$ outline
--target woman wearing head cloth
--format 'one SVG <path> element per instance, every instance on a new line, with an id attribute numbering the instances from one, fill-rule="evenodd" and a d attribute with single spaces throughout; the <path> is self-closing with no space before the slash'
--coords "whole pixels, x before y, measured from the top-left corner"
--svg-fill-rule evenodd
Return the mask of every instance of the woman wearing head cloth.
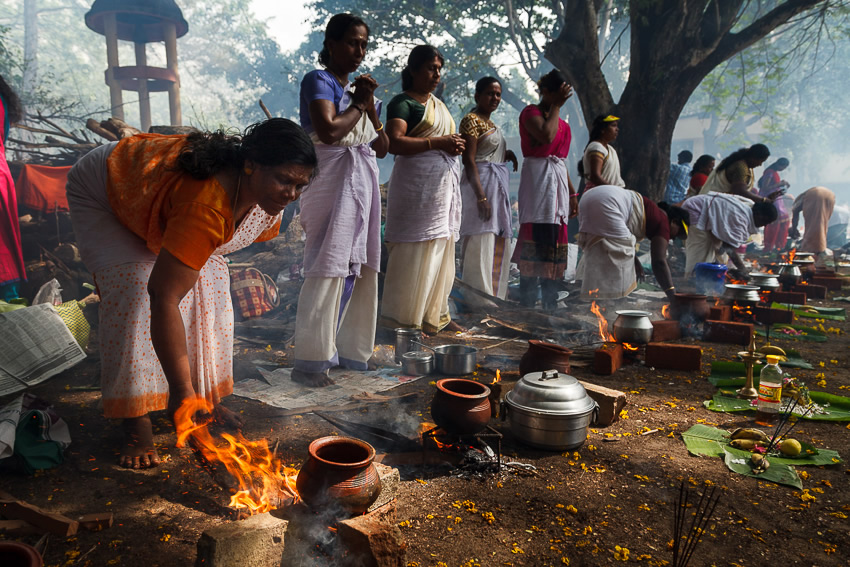
<path id="1" fill-rule="evenodd" d="M 563 75 L 554 69 L 537 81 L 541 99 L 540 103 L 525 107 L 519 117 L 521 146 L 524 158 L 518 195 L 520 230 L 516 248 L 512 260 L 518 264 L 521 274 L 520 281 L 521 303 L 526 306 L 534 306 L 540 292 L 544 309 L 552 309 L 556 305 L 558 289 L 557 282 L 562 280 L 567 263 L 568 240 L 567 235 L 567 220 L 577 214 L 576 195 L 564 161 L 569 152 L 571 132 L 568 124 L 559 117 L 560 109 L 573 92 Z"/>
<path id="2" fill-rule="evenodd" d="M 734 152 L 722 160 L 715 170 L 711 172 L 706 182 L 700 190 L 700 196 L 712 192 L 732 194 L 757 203 L 775 200 L 782 192 L 777 190 L 766 196 L 762 196 L 753 190 L 755 178 L 753 169 L 763 164 L 770 155 L 769 149 L 764 144 L 755 144 L 747 148 L 742 148 Z"/>
<path id="3" fill-rule="evenodd" d="M 510 245 L 512 234 L 509 190 L 509 173 L 506 160 L 513 163 L 513 171 L 517 170 L 517 159 L 513 152 L 507 149 L 505 139 L 500 129 L 491 119 L 491 115 L 498 107 L 501 101 L 501 84 L 497 78 L 485 77 L 476 82 L 475 97 L 476 107 L 460 121 L 460 132 L 467 144 L 463 154 L 464 173 L 461 182 L 461 193 L 463 201 L 461 231 L 463 258 L 462 281 L 488 294 L 504 299 L 506 296 L 510 262 Z M 474 304 L 475 296 L 464 298 Z"/>
<path id="4" fill-rule="evenodd" d="M 376 158 L 386 156 L 389 141 L 379 118 L 381 103 L 372 96 L 378 83 L 367 74 L 349 81 L 349 75 L 357 70 L 365 56 L 369 38 L 369 28 L 360 17 L 343 13 L 334 15 L 327 24 L 323 49 L 318 58 L 325 69 L 310 71 L 301 82 L 301 123 L 315 144 L 319 160 L 319 172 L 302 196 L 300 219 L 306 235 L 304 258 L 305 281 L 300 292 L 296 320 L 293 380 L 313 386 L 329 386 L 328 369 L 337 365 L 365 371 L 374 346 L 377 305 L 377 274 L 380 268 L 380 227 L 381 207 Z"/>
<path id="5" fill-rule="evenodd" d="M 389 255 L 381 308 L 381 325 L 392 328 L 401 327 L 422 329 L 430 334 L 446 328 L 460 328 L 451 321 L 448 302 L 455 276 L 454 251 L 459 235 L 461 212 L 459 156 L 465 148 L 464 138 L 456 133 L 454 121 L 444 103 L 432 93 L 439 84 L 444 61 L 442 54 L 432 45 L 419 45 L 412 50 L 402 74 L 402 92 L 388 103 L 386 128 L 390 143 L 389 151 L 396 155 L 388 190 L 385 235 Z"/>
<path id="6" fill-rule="evenodd" d="M 250 126 L 242 137 L 218 132 L 171 136 L 142 134 L 97 147 L 78 161 L 68 174 L 67 191 L 72 224 L 83 261 L 94 276 L 101 299 L 99 315 L 102 401 L 106 417 L 123 419 L 126 441 L 119 453 L 121 466 L 145 469 L 161 462 L 153 445 L 150 412 L 167 409 L 173 414 L 199 397 L 219 421 L 239 427 L 239 417 L 218 405 L 222 398 L 232 393 L 233 315 L 228 267 L 222 256 L 278 234 L 282 210 L 299 195 L 312 176 L 318 160 L 312 143 L 301 127 L 288 120 L 277 118 Z"/>
<path id="7" fill-rule="evenodd" d="M 581 165 L 585 181 L 585 191 L 597 185 L 612 185 L 624 187 L 625 185 L 620 172 L 620 164 L 617 152 L 611 144 L 617 138 L 619 130 L 619 118 L 612 115 L 600 115 L 595 118 L 591 130 L 589 140 L 584 152 Z"/>

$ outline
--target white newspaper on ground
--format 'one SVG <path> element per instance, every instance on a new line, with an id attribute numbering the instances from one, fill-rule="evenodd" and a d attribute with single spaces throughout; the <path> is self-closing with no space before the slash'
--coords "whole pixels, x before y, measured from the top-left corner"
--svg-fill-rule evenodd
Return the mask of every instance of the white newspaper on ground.
<path id="1" fill-rule="evenodd" d="M 79 363 L 86 355 L 72 335 L 54 308 L 48 304 L 41 304 L 0 314 L 0 395 L 7 395 L 37 384 Z"/>
<path id="2" fill-rule="evenodd" d="M 278 408 L 291 409 L 320 405 L 329 407 L 344 404 L 352 401 L 352 397 L 363 392 L 376 393 L 392 389 L 406 382 L 419 378 L 400 375 L 400 369 L 384 369 L 376 371 L 357 371 L 342 369 L 332 369 L 329 374 L 336 384 L 321 388 L 309 387 L 291 380 L 291 368 L 280 368 L 270 372 L 259 367 L 260 373 L 264 376 L 265 381 L 254 379 L 243 380 L 235 383 L 233 394 L 257 400 Z"/>

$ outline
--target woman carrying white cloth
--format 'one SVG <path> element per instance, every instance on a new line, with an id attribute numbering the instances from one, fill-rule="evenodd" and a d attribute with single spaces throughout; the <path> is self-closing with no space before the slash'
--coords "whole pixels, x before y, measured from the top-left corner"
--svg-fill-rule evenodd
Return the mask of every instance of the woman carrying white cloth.
<path id="1" fill-rule="evenodd" d="M 659 205 L 635 191 L 611 185 L 600 185 L 585 193 L 579 204 L 579 233 L 577 239 L 582 251 L 582 256 L 577 269 L 578 278 L 582 280 L 582 296 L 595 298 L 612 299 L 624 297 L 636 288 L 637 280 L 643 277 L 643 269 L 636 257 L 635 244 L 645 238 L 650 240 L 653 274 L 669 298 L 673 297 L 675 290 L 666 257 L 669 240 L 676 237 L 687 238 L 688 212 L 663 202 Z"/>
<path id="2" fill-rule="evenodd" d="M 455 123 L 444 103 L 431 94 L 439 84 L 444 58 L 434 46 L 421 45 L 414 48 L 402 73 L 402 92 L 390 101 L 387 112 L 387 132 L 390 142 L 389 151 L 397 156 L 389 183 L 385 231 L 385 239 L 389 254 L 382 302 L 381 325 L 387 327 L 420 328 L 429 333 L 435 333 L 447 327 L 451 329 L 460 328 L 451 322 L 448 301 L 455 275 L 454 246 L 459 237 L 461 213 L 459 156 L 465 148 L 464 139 L 455 132 Z"/>
<path id="3" fill-rule="evenodd" d="M 461 180 L 462 212 L 461 230 L 463 257 L 462 281 L 483 292 L 502 299 L 506 297 L 510 263 L 512 227 L 509 192 L 509 173 L 506 160 L 513 162 L 513 171 L 518 169 L 517 159 L 513 152 L 507 149 L 505 139 L 501 131 L 490 119 L 491 114 L 497 109 L 501 101 L 501 84 L 497 78 L 485 77 L 476 82 L 475 97 L 476 107 L 461 120 L 460 131 L 467 145 L 463 154 L 464 174 Z M 474 295 L 465 299 L 472 304 L 477 303 Z"/>
<path id="4" fill-rule="evenodd" d="M 301 84 L 301 124 L 313 139 L 319 159 L 319 172 L 301 198 L 301 221 L 306 234 L 304 258 L 305 281 L 300 292 L 296 322 L 293 380 L 313 386 L 325 386 L 333 383 L 327 374 L 329 368 L 337 365 L 365 371 L 374 346 L 377 305 L 377 274 L 380 268 L 380 198 L 376 157 L 385 157 L 389 142 L 379 118 L 381 103 L 372 96 L 377 83 L 368 75 L 362 75 L 349 83 L 348 76 L 357 69 L 364 58 L 369 37 L 369 28 L 360 18 L 343 12 L 331 18 L 326 28 L 324 47 L 318 58 L 325 69 L 308 72 Z"/>
<path id="5" fill-rule="evenodd" d="M 736 250 L 749 240 L 750 236 L 757 233 L 757 228 L 764 226 L 776 220 L 778 213 L 773 202 L 761 202 L 749 205 L 737 195 L 713 192 L 703 195 L 697 195 L 687 199 L 680 206 L 688 212 L 691 221 L 686 246 L 686 260 L 685 275 L 692 274 L 696 263 L 724 263 L 726 252 L 740 275 L 747 272 Z"/>

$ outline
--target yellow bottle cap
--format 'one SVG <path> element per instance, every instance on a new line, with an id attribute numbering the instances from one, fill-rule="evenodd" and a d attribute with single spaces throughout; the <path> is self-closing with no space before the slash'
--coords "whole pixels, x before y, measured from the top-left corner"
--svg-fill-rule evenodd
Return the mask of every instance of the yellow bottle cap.
<path id="1" fill-rule="evenodd" d="M 778 364 L 780 357 L 776 355 L 767 355 L 766 357 L 768 364 Z"/>

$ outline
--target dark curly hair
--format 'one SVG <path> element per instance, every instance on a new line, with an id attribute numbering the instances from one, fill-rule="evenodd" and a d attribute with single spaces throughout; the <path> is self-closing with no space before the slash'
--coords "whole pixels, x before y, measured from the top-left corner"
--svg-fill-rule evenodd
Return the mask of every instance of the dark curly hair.
<path id="1" fill-rule="evenodd" d="M 557 69 L 553 69 L 541 77 L 537 82 L 538 88 L 544 88 L 551 92 L 558 91 L 563 84 L 567 82 L 566 77 Z"/>
<path id="2" fill-rule="evenodd" d="M 323 67 L 327 67 L 330 62 L 330 54 L 328 46 L 328 40 L 337 41 L 342 40 L 349 29 L 355 26 L 362 26 L 366 28 L 367 36 L 370 34 L 370 29 L 363 19 L 350 13 L 340 13 L 334 15 L 329 21 L 325 30 L 325 37 L 323 43 L 323 47 L 318 56 L 318 61 Z"/>
<path id="3" fill-rule="evenodd" d="M 262 165 L 270 166 L 286 164 L 306 165 L 313 168 L 313 177 L 317 172 L 318 160 L 313 143 L 310 138 L 300 126 L 290 120 L 282 118 L 273 118 L 249 126 L 241 136 L 228 133 L 222 130 L 211 132 L 199 132 L 191 134 L 187 137 L 187 143 L 177 159 L 176 167 L 197 179 L 208 179 L 227 167 L 241 168 L 247 159 Z"/>
<path id="4" fill-rule="evenodd" d="M 770 152 L 767 146 L 763 144 L 755 144 L 747 148 L 741 148 L 724 158 L 716 168 L 718 172 L 725 170 L 728 166 L 737 161 L 751 157 L 765 160 L 770 156 Z"/>
<path id="5" fill-rule="evenodd" d="M 660 209 L 665 212 L 668 218 L 669 222 L 674 222 L 678 223 L 687 230 L 686 227 L 690 225 L 690 217 L 689 212 L 681 207 L 669 204 L 665 200 L 656 204 Z"/>
<path id="6" fill-rule="evenodd" d="M 2 96 L 4 103 L 4 110 L 10 123 L 15 123 L 20 121 L 23 117 L 23 109 L 19 97 L 0 74 L 0 96 Z"/>

